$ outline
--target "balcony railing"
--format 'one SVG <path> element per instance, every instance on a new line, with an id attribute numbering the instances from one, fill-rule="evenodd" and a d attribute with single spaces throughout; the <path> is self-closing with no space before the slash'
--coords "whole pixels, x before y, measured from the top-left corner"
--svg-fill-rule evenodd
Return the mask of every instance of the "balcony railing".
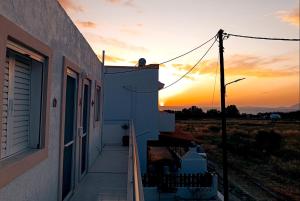
<path id="1" fill-rule="evenodd" d="M 129 140 L 129 149 L 128 170 L 128 175 L 127 196 L 127 200 L 130 201 L 144 201 L 144 197 L 142 181 L 140 170 L 140 168 L 138 150 L 136 139 L 135 131 L 133 122 L 130 123 Z"/>

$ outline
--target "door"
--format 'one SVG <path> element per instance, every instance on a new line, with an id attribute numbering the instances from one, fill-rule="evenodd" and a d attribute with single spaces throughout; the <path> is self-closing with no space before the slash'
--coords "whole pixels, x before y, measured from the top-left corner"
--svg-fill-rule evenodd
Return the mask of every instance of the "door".
<path id="1" fill-rule="evenodd" d="M 63 174 L 62 179 L 63 177 L 62 190 L 62 201 L 71 195 L 74 188 L 75 180 L 74 176 L 75 170 L 75 158 L 76 146 L 75 148 L 77 121 L 77 101 L 78 85 L 78 81 L 77 74 L 71 70 L 67 69 L 66 87 L 65 106 L 65 118 L 64 135 L 63 158 Z"/>
<path id="2" fill-rule="evenodd" d="M 79 161 L 80 165 L 79 170 L 80 168 L 79 178 L 83 177 L 87 171 L 88 163 L 88 150 L 89 132 L 89 128 L 90 122 L 89 124 L 90 108 L 90 81 L 86 79 L 83 80 L 82 91 L 82 99 L 81 97 L 82 105 L 81 103 L 82 108 L 81 113 L 81 132 L 79 136 Z"/>

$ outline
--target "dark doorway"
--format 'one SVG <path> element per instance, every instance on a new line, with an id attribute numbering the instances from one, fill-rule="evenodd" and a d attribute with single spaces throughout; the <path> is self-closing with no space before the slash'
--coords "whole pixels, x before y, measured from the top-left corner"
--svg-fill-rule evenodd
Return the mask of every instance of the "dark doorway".
<path id="1" fill-rule="evenodd" d="M 73 190 L 74 186 L 74 175 L 75 167 L 74 169 L 75 147 L 75 143 L 76 123 L 77 117 L 76 113 L 77 109 L 77 77 L 75 73 L 68 71 L 67 79 L 65 107 L 65 123 L 64 136 L 63 159 L 63 167 L 62 200 L 63 200 L 71 194 Z"/>

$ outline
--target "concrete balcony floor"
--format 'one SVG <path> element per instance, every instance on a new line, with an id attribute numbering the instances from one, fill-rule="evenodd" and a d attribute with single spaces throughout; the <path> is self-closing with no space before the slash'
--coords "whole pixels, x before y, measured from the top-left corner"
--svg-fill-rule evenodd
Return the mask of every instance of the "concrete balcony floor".
<path id="1" fill-rule="evenodd" d="M 128 147 L 119 146 L 115 145 L 116 146 L 108 146 L 104 147 L 102 152 L 97 159 L 87 174 L 79 185 L 72 198 L 71 197 L 71 201 L 123 201 L 127 200 L 127 182 L 128 178 L 127 174 L 128 168 Z"/>

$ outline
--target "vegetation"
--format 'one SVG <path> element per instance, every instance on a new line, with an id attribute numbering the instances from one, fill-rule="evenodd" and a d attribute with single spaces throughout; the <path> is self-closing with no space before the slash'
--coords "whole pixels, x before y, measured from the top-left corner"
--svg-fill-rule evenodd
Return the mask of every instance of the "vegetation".
<path id="1" fill-rule="evenodd" d="M 220 119 L 221 117 L 221 112 L 216 109 L 212 109 L 208 110 L 205 112 L 200 108 L 196 106 L 193 106 L 189 108 L 185 108 L 180 111 L 176 111 L 166 110 L 168 112 L 175 113 L 176 120 L 186 120 L 213 119 Z M 250 119 L 270 119 L 270 115 L 273 114 L 269 112 L 267 113 L 259 113 L 255 115 L 251 114 L 247 114 L 243 113 L 241 114 L 236 105 L 230 105 L 226 107 L 226 117 L 229 118 Z M 281 115 L 281 119 L 288 120 L 300 120 L 300 110 L 298 111 L 282 113 L 284 112 L 277 112 L 275 113 Z"/>
<path id="2" fill-rule="evenodd" d="M 282 115 L 282 119 L 278 121 L 274 122 L 264 119 L 258 119 L 261 114 L 252 119 L 242 117 L 234 118 L 229 118 L 227 122 L 228 144 L 229 156 L 228 154 L 229 166 L 229 172 L 236 174 L 243 173 L 260 182 L 266 188 L 278 195 L 282 196 L 287 200 L 300 200 L 300 120 L 288 120 L 294 118 L 287 114 L 286 116 Z M 198 143 L 202 144 L 210 160 L 222 167 L 221 131 L 221 123 L 220 119 L 207 118 L 212 113 L 217 115 L 216 111 L 210 112 L 203 115 L 201 119 L 191 120 L 181 120 L 176 122 L 176 126 L 192 134 Z M 241 182 L 246 182 L 246 180 L 241 179 Z M 269 197 L 264 200 L 271 200 Z M 244 187 L 244 183 L 240 184 Z"/>

